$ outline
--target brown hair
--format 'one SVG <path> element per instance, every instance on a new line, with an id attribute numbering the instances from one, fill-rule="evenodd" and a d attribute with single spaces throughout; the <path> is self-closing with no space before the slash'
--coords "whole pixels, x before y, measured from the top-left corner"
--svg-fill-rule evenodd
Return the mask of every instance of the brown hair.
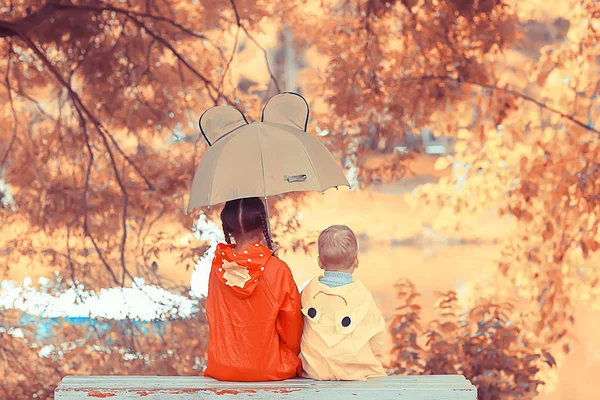
<path id="1" fill-rule="evenodd" d="M 273 248 L 271 237 L 269 233 L 268 224 L 265 207 L 261 199 L 256 196 L 251 198 L 238 199 L 227 202 L 221 213 L 221 220 L 226 242 L 231 245 L 231 238 L 261 229 L 268 247 L 272 250 Z"/>
<path id="2" fill-rule="evenodd" d="M 324 266 L 338 266 L 346 268 L 351 267 L 358 254 L 358 246 L 357 239 L 354 233 L 348 226 L 342 225 L 334 225 L 321 232 L 318 239 L 318 248 L 319 258 Z"/>

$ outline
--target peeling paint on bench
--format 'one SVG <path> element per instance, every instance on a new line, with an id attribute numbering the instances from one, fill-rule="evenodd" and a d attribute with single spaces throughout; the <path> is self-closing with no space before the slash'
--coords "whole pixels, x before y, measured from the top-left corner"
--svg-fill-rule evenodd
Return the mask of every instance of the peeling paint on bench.
<path id="1" fill-rule="evenodd" d="M 95 399 L 191 399 L 243 399 L 247 398 L 262 399 L 325 399 L 329 400 L 346 399 L 389 399 L 412 400 L 477 400 L 477 389 L 461 375 L 436 375 L 434 376 L 398 376 L 360 381 L 316 381 L 305 379 L 294 379 L 276 382 L 224 382 L 202 377 L 168 376 L 66 376 L 55 392 L 55 400 Z"/>

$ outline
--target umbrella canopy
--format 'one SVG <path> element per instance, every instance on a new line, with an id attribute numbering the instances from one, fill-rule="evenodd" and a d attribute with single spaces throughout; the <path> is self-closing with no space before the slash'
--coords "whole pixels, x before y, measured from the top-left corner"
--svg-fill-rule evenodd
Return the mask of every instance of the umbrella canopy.
<path id="1" fill-rule="evenodd" d="M 248 124 L 243 114 L 235 108 L 228 106 L 220 106 L 209 109 L 200 118 L 199 125 L 205 139 L 210 146 L 202 156 L 194 177 L 187 212 L 197 207 L 210 206 L 239 198 L 264 197 L 296 191 L 324 191 L 332 187 L 349 185 L 342 171 L 325 146 L 315 137 L 306 132 L 309 113 L 308 105 L 302 96 L 292 93 L 284 93 L 273 97 L 265 106 L 261 122 Z"/>

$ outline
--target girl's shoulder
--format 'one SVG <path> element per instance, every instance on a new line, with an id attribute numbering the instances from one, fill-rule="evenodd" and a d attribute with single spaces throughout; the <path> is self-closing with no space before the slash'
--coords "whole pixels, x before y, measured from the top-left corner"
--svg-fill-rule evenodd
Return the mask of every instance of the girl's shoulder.
<path id="1" fill-rule="evenodd" d="M 290 268 L 287 263 L 275 255 L 271 255 L 265 266 L 266 268 L 272 276 L 287 277 L 287 278 L 292 277 L 292 273 Z"/>
<path id="2" fill-rule="evenodd" d="M 226 253 L 232 250 L 233 246 L 229 244 L 225 243 L 218 243 L 214 250 L 216 254 L 226 252 Z"/>
<path id="3" fill-rule="evenodd" d="M 267 264 L 270 264 L 274 266 L 282 268 L 283 267 L 288 268 L 287 263 L 281 259 L 277 255 L 273 254 L 272 254 L 267 262 Z"/>

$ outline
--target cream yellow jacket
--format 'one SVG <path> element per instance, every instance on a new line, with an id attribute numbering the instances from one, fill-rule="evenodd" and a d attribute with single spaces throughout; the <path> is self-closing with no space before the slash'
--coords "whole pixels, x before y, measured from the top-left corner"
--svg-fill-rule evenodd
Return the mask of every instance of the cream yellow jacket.
<path id="1" fill-rule="evenodd" d="M 359 280 L 341 287 L 331 288 L 320 283 L 318 278 L 314 278 L 304 289 L 301 295 L 302 311 L 305 320 L 301 344 L 301 358 L 305 377 L 320 380 L 363 380 L 369 378 L 386 376 L 381 363 L 375 356 L 382 351 L 385 332 L 385 324 L 381 314 L 369 290 Z"/>

